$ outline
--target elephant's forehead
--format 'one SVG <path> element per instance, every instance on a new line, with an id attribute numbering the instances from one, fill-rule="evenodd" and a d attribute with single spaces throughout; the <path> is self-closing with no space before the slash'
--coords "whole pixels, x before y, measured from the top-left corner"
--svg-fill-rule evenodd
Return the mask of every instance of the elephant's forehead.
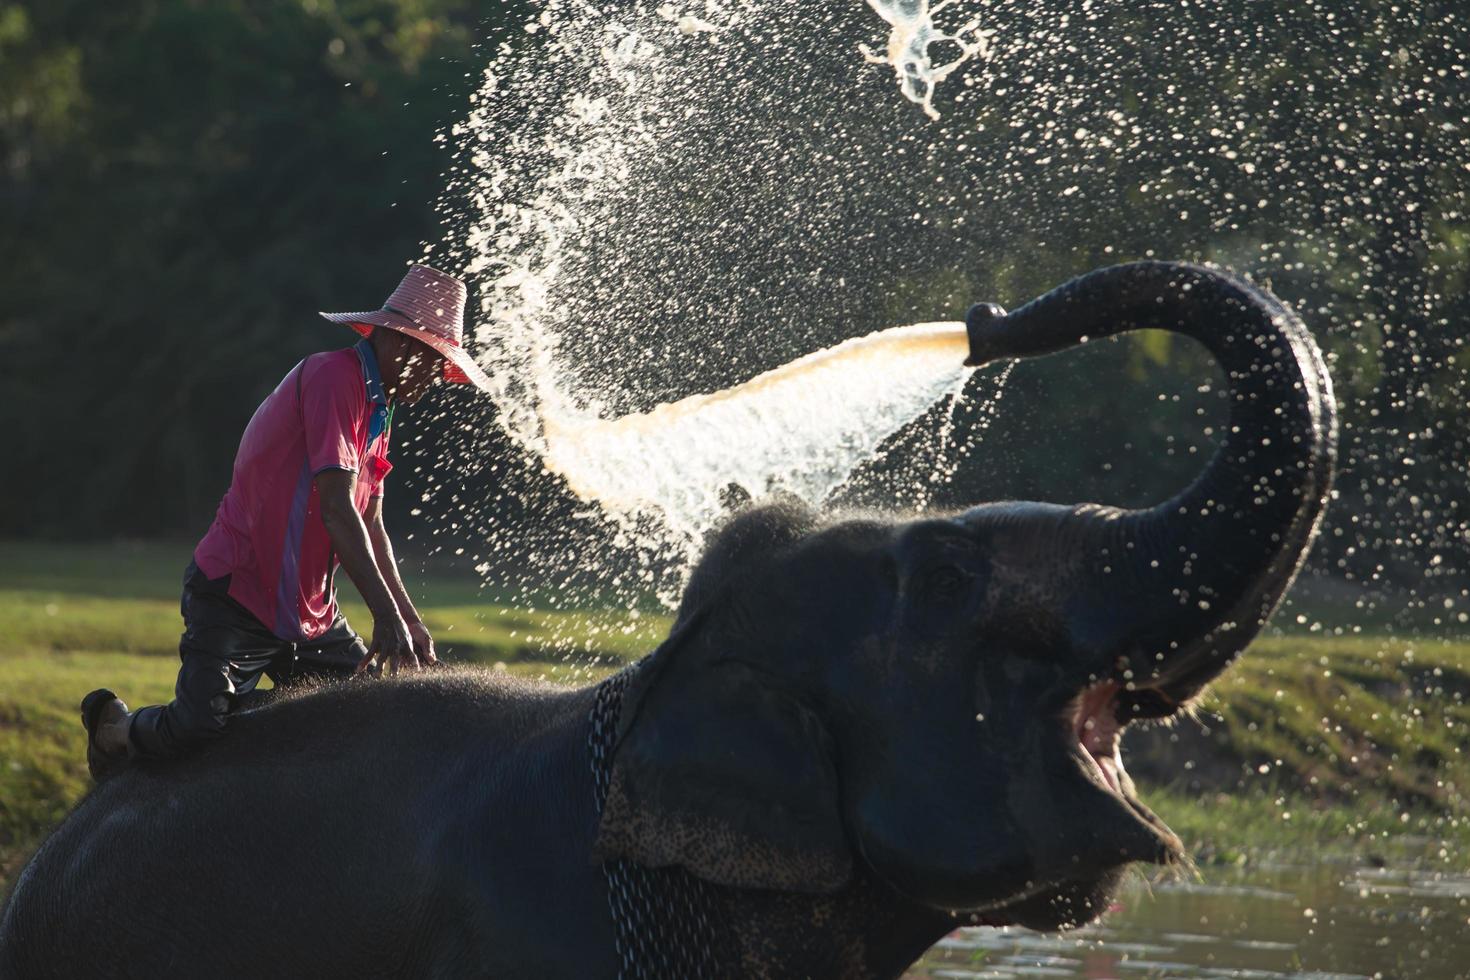
<path id="1" fill-rule="evenodd" d="M 992 589 L 1001 589 L 1026 595 L 1054 596 L 1083 568 L 1084 556 L 1080 550 L 1063 542 L 1040 539 L 1033 536 L 1019 535 L 1014 537 L 1007 536 L 995 541 L 988 555 L 990 564 Z"/>
<path id="2" fill-rule="evenodd" d="M 1018 502 L 973 508 L 955 519 L 972 534 L 991 561 L 994 574 L 1005 580 L 1034 578 L 1040 573 L 1048 573 L 1053 578 L 1063 577 L 1084 563 L 1095 544 L 1097 522 L 1079 508 L 1048 504 Z"/>
<path id="3" fill-rule="evenodd" d="M 1034 605 L 1038 608 L 1054 608 L 1057 601 L 1065 598 L 1069 585 L 1080 565 L 1073 556 L 1059 555 L 1045 558 L 1029 555 L 1015 555 L 993 560 L 988 593 L 990 607 L 1002 605 L 1015 609 L 1023 609 Z"/>

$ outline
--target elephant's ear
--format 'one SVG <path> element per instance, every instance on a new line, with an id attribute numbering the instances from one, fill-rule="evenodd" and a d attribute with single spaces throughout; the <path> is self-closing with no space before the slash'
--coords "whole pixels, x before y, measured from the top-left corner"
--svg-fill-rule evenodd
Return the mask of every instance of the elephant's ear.
<path id="1" fill-rule="evenodd" d="M 596 846 L 601 858 L 624 858 L 652 867 L 678 865 L 707 880 L 729 886 L 820 893 L 834 892 L 848 880 L 853 866 L 839 811 L 839 790 L 830 737 L 815 714 L 764 677 L 740 663 L 676 657 L 677 636 L 657 651 L 631 684 L 624 701 L 611 777 Z"/>

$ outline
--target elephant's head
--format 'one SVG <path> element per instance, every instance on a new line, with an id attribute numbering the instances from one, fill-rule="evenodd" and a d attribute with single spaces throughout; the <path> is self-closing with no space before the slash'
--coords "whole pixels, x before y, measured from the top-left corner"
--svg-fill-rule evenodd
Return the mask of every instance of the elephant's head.
<path id="1" fill-rule="evenodd" d="M 1148 511 L 1029 503 L 985 504 L 952 516 L 904 522 L 867 517 L 824 524 L 800 507 L 778 506 L 751 510 L 722 531 L 694 571 L 672 636 L 636 673 L 626 697 L 598 848 L 654 866 L 676 864 L 724 885 L 821 893 L 837 891 L 856 874 L 867 875 L 920 904 L 1048 929 L 1093 918 L 1127 863 L 1175 861 L 1181 843 L 1138 799 L 1117 750 L 1122 729 L 1134 719 L 1167 717 L 1187 706 L 1259 630 L 1289 586 L 1314 535 L 1329 490 L 1336 437 L 1333 399 L 1319 352 L 1298 319 L 1265 292 L 1217 271 L 1162 262 L 1109 268 L 1074 281 L 1007 316 L 992 306 L 971 310 L 972 362 L 1045 353 L 1129 329 L 1155 327 L 1186 333 L 1209 346 L 1229 378 L 1232 412 L 1222 444 L 1206 470 L 1180 495 Z"/>

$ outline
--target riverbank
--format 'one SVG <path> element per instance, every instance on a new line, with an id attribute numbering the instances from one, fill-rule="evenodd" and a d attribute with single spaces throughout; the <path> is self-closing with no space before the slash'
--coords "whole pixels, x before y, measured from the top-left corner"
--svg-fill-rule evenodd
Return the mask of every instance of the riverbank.
<path id="1" fill-rule="evenodd" d="M 1470 644 L 1365 636 L 1284 635 L 1263 637 L 1205 699 L 1194 719 L 1128 737 L 1124 752 L 1145 800 L 1179 832 L 1201 864 L 1250 862 L 1273 852 L 1331 850 L 1369 855 L 1413 853 L 1449 869 L 1470 870 L 1470 818 L 1463 817 L 1470 779 Z M 0 881 L 6 878 L 88 787 L 77 701 L 92 687 L 110 685 L 135 705 L 168 699 L 177 667 L 178 581 L 187 547 L 0 544 L 0 621 L 7 625 L 0 652 Z M 669 624 L 665 618 L 614 611 L 541 611 L 496 603 L 469 577 L 438 570 L 409 581 L 446 660 L 572 683 L 585 683 L 652 649 Z M 346 603 L 347 617 L 361 625 L 369 621 L 360 604 Z"/>
<path id="2" fill-rule="evenodd" d="M 1210 691 L 1193 716 L 1167 726 L 1130 732 L 1125 739 L 1125 760 L 1151 804 L 1206 861 L 1236 861 L 1258 852 L 1327 849 L 1384 854 L 1407 847 L 1457 870 L 1470 869 L 1470 644 L 1368 635 L 1345 637 L 1288 634 L 1262 637 Z"/>

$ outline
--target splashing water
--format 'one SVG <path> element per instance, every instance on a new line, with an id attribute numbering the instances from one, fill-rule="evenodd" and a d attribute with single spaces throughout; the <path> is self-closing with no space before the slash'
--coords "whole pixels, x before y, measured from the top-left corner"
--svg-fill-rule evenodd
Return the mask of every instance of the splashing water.
<path id="1" fill-rule="evenodd" d="M 963 323 L 933 323 L 886 330 L 809 355 L 727 390 L 696 396 L 616 419 L 545 417 L 546 466 L 565 477 L 572 491 L 616 513 L 655 512 L 669 529 L 693 543 L 726 512 L 726 495 L 733 485 L 756 499 L 777 490 L 792 493 L 812 504 L 820 504 L 864 461 L 874 456 L 884 441 L 955 389 L 969 348 Z"/>
<path id="2" fill-rule="evenodd" d="M 581 500 L 594 503 L 612 526 L 622 556 L 686 567 L 727 511 L 731 492 L 759 499 L 774 492 L 792 493 L 816 506 L 838 492 L 854 471 L 880 457 L 885 442 L 947 396 L 953 400 L 944 433 L 918 455 L 949 444 L 968 351 L 960 323 L 916 324 L 829 346 L 816 342 L 783 367 L 753 362 L 754 379 L 712 393 L 745 355 L 732 338 L 770 336 L 770 325 L 743 319 L 729 325 L 727 341 L 709 321 L 687 310 L 661 334 L 653 310 L 668 300 L 643 292 L 643 307 L 624 318 L 606 317 L 598 301 L 608 296 L 609 259 L 635 282 L 644 202 L 658 199 L 670 182 L 663 176 L 681 161 L 690 130 L 725 107 L 697 89 L 686 67 L 691 54 L 697 63 L 717 56 L 721 39 L 735 28 L 761 22 L 767 4 L 708 2 L 692 11 L 669 3 L 638 5 L 613 15 L 579 2 L 548 2 L 526 32 L 546 38 L 532 55 L 505 46 L 486 72 L 468 119 L 452 131 L 453 139 L 470 148 L 466 167 L 452 177 L 446 208 L 470 207 L 458 240 L 446 249 L 462 263 L 479 296 L 476 334 L 504 431 Z M 684 345 L 688 357 L 670 365 L 689 379 L 651 392 L 636 391 L 639 367 L 664 346 Z M 521 119 L 507 147 L 501 123 L 513 110 Z M 906 504 L 922 506 L 927 496 L 921 487 L 897 494 Z M 928 479 L 941 484 L 948 469 L 934 459 Z M 719 354 L 732 358 L 729 372 L 716 372 L 712 363 Z M 546 78 L 569 79 L 563 91 L 548 89 Z M 665 598 L 677 596 L 677 583 L 660 588 Z M 943 39 L 928 28 L 924 44 Z"/>
<path id="3" fill-rule="evenodd" d="M 1326 350 L 1343 400 L 1343 501 L 1331 510 L 1311 568 L 1334 588 L 1363 591 L 1364 619 L 1322 627 L 1358 633 L 1372 617 L 1410 616 L 1435 628 L 1470 629 L 1470 577 L 1465 398 L 1470 376 L 1464 338 L 1470 265 L 1467 31 L 1470 24 L 1455 6 L 1422 0 L 1220 6 L 1199 0 L 1144 5 L 869 2 L 805 5 L 759 0 L 634 0 L 608 8 L 576 0 L 527 0 L 533 15 L 485 45 L 490 66 L 465 122 L 443 137 L 456 153 L 440 208 L 448 228 L 424 257 L 466 272 L 479 307 L 474 348 L 497 386 L 496 419 L 462 436 L 455 467 L 429 460 L 424 512 L 446 516 L 432 528 L 439 541 L 545 574 L 592 563 L 576 534 L 601 535 L 602 507 L 571 504 L 563 482 L 546 478 L 549 419 L 566 435 L 588 419 L 635 418 L 696 393 L 724 390 L 809 353 L 892 324 L 947 319 L 976 299 L 1016 304 L 1095 266 L 1150 257 L 1215 262 L 1262 281 L 1299 310 Z M 986 499 L 1096 500 L 1136 507 L 1159 502 L 1197 473 L 1219 435 L 1220 390 L 1190 345 L 1147 337 L 1017 368 L 1004 422 L 986 433 L 985 452 L 966 455 L 985 395 L 964 398 L 951 447 L 934 411 L 894 436 L 833 492 L 837 502 L 955 505 Z M 894 45 L 875 54 L 909 83 L 907 96 L 944 109 L 941 121 L 919 120 L 884 72 L 864 70 L 854 49 L 882 24 Z M 484 453 L 501 469 L 468 493 L 443 476 Z M 961 52 L 991 32 L 1000 39 L 954 69 L 942 34 L 960 35 Z M 685 538 L 633 521 L 636 544 Z M 955 27 L 980 14 L 987 32 Z M 1078 385 L 1079 364 L 1098 373 Z"/>
<path id="4" fill-rule="evenodd" d="M 954 0 L 944 0 L 930 9 L 927 0 L 867 0 L 868 4 L 892 27 L 886 50 L 880 55 L 863 43 L 859 48 L 869 63 L 887 65 L 893 67 L 903 96 L 922 106 L 929 119 L 938 120 L 941 114 L 932 106 L 936 86 L 966 62 L 977 56 L 987 57 L 991 32 L 980 30 L 978 18 L 972 18 L 952 34 L 945 34 L 936 28 L 932 17 L 951 4 Z M 933 66 L 930 47 L 941 42 L 953 42 L 961 51 L 953 61 L 938 67 Z"/>

